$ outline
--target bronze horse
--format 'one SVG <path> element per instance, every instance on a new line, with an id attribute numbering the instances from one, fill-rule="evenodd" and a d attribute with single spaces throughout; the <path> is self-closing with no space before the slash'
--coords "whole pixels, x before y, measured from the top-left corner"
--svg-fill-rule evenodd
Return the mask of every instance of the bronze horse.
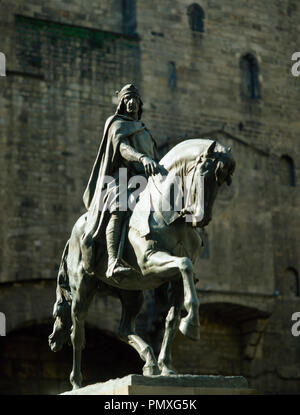
<path id="1" fill-rule="evenodd" d="M 82 265 L 80 246 L 80 239 L 84 232 L 86 214 L 82 215 L 75 224 L 63 254 L 57 282 L 57 297 L 53 313 L 55 320 L 53 332 L 49 337 L 49 345 L 53 351 L 58 351 L 70 338 L 73 346 L 73 368 L 69 378 L 74 390 L 82 386 L 81 362 L 81 353 L 85 343 L 84 323 L 91 301 L 96 293 L 118 297 L 122 305 L 122 314 L 118 336 L 137 351 L 144 362 L 143 375 L 169 375 L 174 373 L 171 369 L 171 347 L 174 336 L 178 328 L 185 335 L 194 340 L 200 339 L 199 302 L 195 287 L 195 270 L 203 244 L 199 230 L 211 221 L 213 204 L 220 186 L 226 181 L 229 186 L 235 167 L 235 163 L 230 150 L 219 143 L 209 139 L 191 139 L 178 144 L 165 155 L 160 162 L 161 171 L 166 173 L 164 181 L 159 181 L 159 175 L 151 176 L 146 187 L 133 211 L 125 238 L 123 260 L 132 267 L 132 273 L 121 280 L 107 279 L 105 275 L 107 260 L 103 249 L 99 251 L 95 275 L 86 274 Z M 141 310 L 144 298 L 143 291 L 149 289 L 163 290 L 168 288 L 169 282 L 171 290 L 169 311 L 166 318 L 164 335 L 158 359 L 154 355 L 153 349 L 135 331 L 135 320 Z M 172 190 L 174 175 L 190 177 L 189 203 L 179 210 L 172 204 L 170 211 L 162 211 L 161 206 L 166 193 Z M 200 217 L 195 214 L 197 207 L 194 196 L 197 191 L 197 177 L 202 179 L 203 186 L 202 201 L 203 211 Z M 187 315 L 181 318 L 182 305 Z M 148 203 L 151 198 L 151 211 Z M 187 221 L 188 214 L 191 220 Z M 140 215 L 137 208 L 141 209 Z"/>

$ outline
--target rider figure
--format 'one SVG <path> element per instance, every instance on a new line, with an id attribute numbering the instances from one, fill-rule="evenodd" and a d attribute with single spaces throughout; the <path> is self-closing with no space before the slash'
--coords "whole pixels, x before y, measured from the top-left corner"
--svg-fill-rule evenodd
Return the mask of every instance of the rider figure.
<path id="1" fill-rule="evenodd" d="M 81 240 L 83 266 L 88 273 L 93 273 L 95 265 L 95 241 L 100 238 L 103 230 L 105 209 L 110 215 L 109 221 L 105 230 L 108 256 L 108 266 L 106 274 L 106 278 L 130 272 L 130 268 L 124 266 L 118 256 L 118 250 L 123 222 L 126 215 L 127 203 L 124 207 L 124 198 L 120 196 L 122 191 L 120 187 L 120 168 L 126 168 L 128 181 L 133 175 L 145 174 L 147 176 L 158 173 L 157 154 L 157 146 L 149 131 L 140 119 L 142 114 L 142 101 L 135 86 L 128 83 L 118 94 L 118 106 L 115 114 L 107 119 L 104 129 L 103 136 L 88 184 L 83 197 L 84 202 L 88 211 L 85 232 Z M 107 187 L 107 176 L 114 178 Z"/>

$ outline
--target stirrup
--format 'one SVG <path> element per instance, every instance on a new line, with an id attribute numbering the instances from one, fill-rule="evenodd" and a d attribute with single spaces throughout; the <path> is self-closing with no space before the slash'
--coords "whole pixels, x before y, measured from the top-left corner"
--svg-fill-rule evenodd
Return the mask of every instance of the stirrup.
<path id="1" fill-rule="evenodd" d="M 124 266 L 119 258 L 117 258 L 117 259 L 110 263 L 108 266 L 106 273 L 106 277 L 109 278 L 119 274 L 120 275 L 128 273 L 132 271 L 132 269 L 128 267 Z"/>

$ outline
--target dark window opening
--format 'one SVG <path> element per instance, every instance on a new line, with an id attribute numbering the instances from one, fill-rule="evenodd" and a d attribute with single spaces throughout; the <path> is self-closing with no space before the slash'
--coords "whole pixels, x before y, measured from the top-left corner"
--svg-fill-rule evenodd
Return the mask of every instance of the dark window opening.
<path id="1" fill-rule="evenodd" d="M 201 259 L 209 259 L 209 241 L 208 234 L 204 229 L 201 235 L 202 240 L 204 245 L 203 248 L 202 252 L 200 256 Z"/>
<path id="2" fill-rule="evenodd" d="M 194 3 L 187 7 L 187 12 L 189 23 L 190 28 L 192 31 L 199 32 L 204 32 L 204 24 L 205 14 L 203 10 L 198 4 Z"/>
<path id="3" fill-rule="evenodd" d="M 294 163 L 292 158 L 286 155 L 285 155 L 280 158 L 280 181 L 282 185 L 294 187 L 296 186 L 296 182 L 295 173 Z"/>
<path id="4" fill-rule="evenodd" d="M 176 87 L 176 63 L 174 62 L 169 62 L 168 67 L 169 71 L 168 80 L 168 85 L 171 90 L 174 90 Z"/>
<path id="5" fill-rule="evenodd" d="M 247 54 L 241 58 L 240 63 L 242 87 L 242 96 L 253 99 L 260 99 L 259 71 L 259 67 L 256 59 L 252 54 Z"/>
<path id="6" fill-rule="evenodd" d="M 137 26 L 136 19 L 136 0 L 122 0 L 122 5 L 123 27 L 123 33 L 127 35 L 136 35 L 136 30 Z"/>
<path id="7" fill-rule="evenodd" d="M 291 296 L 299 296 L 299 276 L 297 270 L 291 267 L 290 267 L 286 269 L 283 277 L 284 279 L 282 286 L 282 290 L 284 295 Z"/>

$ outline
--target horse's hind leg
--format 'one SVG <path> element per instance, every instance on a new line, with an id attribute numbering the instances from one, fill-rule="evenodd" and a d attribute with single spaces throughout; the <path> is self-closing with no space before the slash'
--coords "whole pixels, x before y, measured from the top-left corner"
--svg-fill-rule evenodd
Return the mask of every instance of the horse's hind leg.
<path id="1" fill-rule="evenodd" d="M 74 389 L 80 388 L 82 384 L 81 363 L 81 356 L 85 343 L 84 322 L 92 299 L 96 291 L 97 285 L 97 277 L 86 275 L 82 270 L 79 284 L 76 290 L 72 294 L 72 304 L 71 313 L 73 326 L 72 327 L 71 339 L 73 347 L 73 368 L 70 377 L 70 381 Z"/>
<path id="2" fill-rule="evenodd" d="M 180 321 L 180 315 L 183 302 L 183 298 L 182 281 L 176 282 L 171 282 L 171 303 L 172 305 L 170 309 L 166 318 L 165 325 L 165 330 L 161 348 L 160 353 L 158 359 L 158 364 L 161 371 L 161 375 L 166 376 L 174 374 L 174 371 L 170 369 L 172 358 L 172 343 L 175 335 L 178 329 Z"/>
<path id="3" fill-rule="evenodd" d="M 141 310 L 144 300 L 143 291 L 129 291 L 125 290 L 120 292 L 120 297 L 122 305 L 122 314 L 119 331 L 119 338 L 134 348 L 138 353 L 145 364 L 143 368 L 143 376 L 156 375 L 160 373 L 157 362 L 152 347 L 143 340 L 135 331 L 135 321 L 137 316 Z"/>

